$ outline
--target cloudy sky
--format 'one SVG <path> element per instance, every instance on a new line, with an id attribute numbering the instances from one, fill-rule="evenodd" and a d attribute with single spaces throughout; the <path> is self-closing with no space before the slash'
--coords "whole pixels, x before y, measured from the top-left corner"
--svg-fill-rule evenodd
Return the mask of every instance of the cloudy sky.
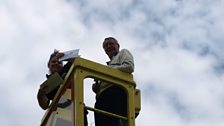
<path id="1" fill-rule="evenodd" d="M 0 59 L 0 90 L 1 94 L 0 111 L 0 126 L 38 126 L 45 111 L 41 110 L 36 99 L 37 91 L 41 82 L 45 80 L 45 74 L 48 73 L 47 62 L 50 54 L 55 49 L 63 51 L 80 48 L 80 55 L 84 58 L 103 64 L 108 60 L 102 48 L 102 42 L 105 37 L 109 36 L 113 36 L 118 39 L 122 48 L 130 49 L 135 59 L 135 69 L 134 76 L 138 86 L 142 92 L 142 109 L 140 114 L 136 121 L 137 126 L 224 126 L 224 55 L 223 51 L 224 47 L 224 0 L 109 0 L 18 0 L 0 0 Z M 85 96 L 85 102 L 90 105 L 94 103 L 93 93 L 89 90 L 90 84 L 86 87 Z M 91 112 L 89 115 L 89 122 L 92 126 L 94 122 Z"/>

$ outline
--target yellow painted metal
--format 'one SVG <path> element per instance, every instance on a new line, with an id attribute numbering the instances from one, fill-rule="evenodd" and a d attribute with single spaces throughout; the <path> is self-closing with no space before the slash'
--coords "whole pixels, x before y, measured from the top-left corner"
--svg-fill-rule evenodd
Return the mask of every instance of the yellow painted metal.
<path id="1" fill-rule="evenodd" d="M 59 98 L 62 94 L 63 90 L 65 90 L 67 81 L 72 78 L 74 79 L 74 85 L 72 90 L 74 90 L 74 94 L 72 101 L 74 102 L 73 106 L 72 106 L 74 110 L 72 116 L 72 121 L 74 121 L 73 125 L 76 126 L 84 126 L 84 116 L 83 109 L 84 111 L 83 94 L 83 82 L 85 78 L 92 78 L 97 79 L 111 83 L 121 87 L 125 89 L 127 93 L 128 99 L 127 103 L 128 103 L 127 109 L 128 114 L 127 117 L 122 117 L 120 118 L 127 119 L 127 126 L 135 126 L 135 113 L 136 111 L 140 111 L 140 91 L 135 89 L 136 85 L 134 81 L 133 82 L 133 77 L 132 75 L 110 67 L 94 62 L 81 58 L 76 58 L 74 62 L 66 76 L 64 82 L 60 88 L 59 89 L 55 97 L 52 102 L 50 107 L 42 121 L 41 126 L 45 125 L 50 116 L 49 115 L 53 112 L 53 108 L 57 105 Z M 96 112 L 97 110 L 92 109 L 94 108 L 87 107 L 85 108 L 92 110 Z M 119 115 L 115 115 L 111 114 L 113 116 L 117 116 L 119 119 Z M 104 112 L 105 114 L 110 115 L 110 113 Z M 65 114 L 64 116 L 69 116 Z"/>
<path id="2" fill-rule="evenodd" d="M 138 114 L 140 113 L 141 107 L 141 91 L 138 89 L 136 89 L 135 92 L 135 113 Z"/>
<path id="3" fill-rule="evenodd" d="M 74 107 L 74 112 L 73 110 L 74 119 L 74 123 L 75 125 L 73 126 L 84 126 L 84 110 L 83 93 L 83 83 L 84 77 L 81 70 L 80 71 L 78 67 L 75 67 L 74 70 L 75 70 L 74 73 L 74 104 L 75 102 Z"/>

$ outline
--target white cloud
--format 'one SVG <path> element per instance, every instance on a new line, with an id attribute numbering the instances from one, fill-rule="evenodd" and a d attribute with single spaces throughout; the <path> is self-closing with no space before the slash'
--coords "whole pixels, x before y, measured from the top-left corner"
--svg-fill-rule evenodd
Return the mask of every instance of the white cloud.
<path id="1" fill-rule="evenodd" d="M 76 48 L 80 48 L 80 52 L 82 57 L 104 64 L 108 58 L 103 51 L 102 44 L 104 37 L 110 36 L 114 36 L 119 40 L 121 47 L 129 49 L 133 54 L 135 58 L 135 79 L 142 92 L 142 110 L 135 123 L 140 126 L 149 126 L 147 125 L 161 126 L 165 124 L 169 126 L 222 126 L 224 115 L 223 111 L 224 105 L 224 95 L 223 55 L 222 50 L 224 45 L 223 40 L 224 26 L 222 12 L 224 5 L 222 0 L 190 0 L 186 1 L 180 0 L 142 0 L 137 2 L 129 0 L 117 1 L 107 1 L 103 0 L 91 1 L 63 1 L 47 0 L 32 1 L 26 0 L 18 1 L 8 0 L 6 1 L 1 1 L 0 10 L 0 38 L 1 56 L 0 67 L 1 71 L 0 78 L 0 89 L 4 103 L 0 103 L 0 121 L 3 126 L 11 126 L 15 125 L 22 126 L 39 125 L 39 123 L 44 111 L 39 108 L 36 98 L 36 94 L 40 83 L 45 79 L 45 74 L 48 72 L 46 63 L 50 54 L 54 48 L 64 51 Z M 86 102 L 93 104 L 91 100 L 93 93 L 90 98 L 86 98 Z"/>

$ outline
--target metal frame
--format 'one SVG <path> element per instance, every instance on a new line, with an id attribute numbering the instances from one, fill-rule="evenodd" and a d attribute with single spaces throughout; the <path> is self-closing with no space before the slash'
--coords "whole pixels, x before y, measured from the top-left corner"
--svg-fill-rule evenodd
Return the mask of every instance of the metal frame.
<path id="1" fill-rule="evenodd" d="M 98 112 L 111 116 L 112 116 L 126 120 L 127 120 L 127 126 L 135 126 L 135 88 L 136 84 L 133 80 L 133 76 L 132 75 L 121 71 L 101 64 L 81 58 L 76 58 L 74 62 L 66 76 L 64 81 L 62 85 L 59 89 L 48 110 L 42 120 L 41 125 L 41 126 L 45 126 L 50 116 L 58 102 L 61 96 L 66 89 L 66 87 L 68 80 L 73 79 L 74 79 L 74 84 L 71 93 L 72 91 L 73 110 L 72 118 L 73 124 L 75 126 L 84 126 L 84 116 L 83 109 L 84 111 L 83 94 L 83 83 L 85 78 L 93 78 L 109 82 L 117 85 L 124 88 L 126 90 L 127 94 L 127 117 L 124 117 L 100 110 L 99 110 L 86 106 L 86 110 L 87 109 L 91 111 Z"/>

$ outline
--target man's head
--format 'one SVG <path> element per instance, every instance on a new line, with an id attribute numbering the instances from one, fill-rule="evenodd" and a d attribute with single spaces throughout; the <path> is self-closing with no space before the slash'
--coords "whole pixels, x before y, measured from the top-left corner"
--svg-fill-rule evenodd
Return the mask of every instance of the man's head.
<path id="1" fill-rule="evenodd" d="M 119 43 L 118 42 L 115 38 L 111 37 L 107 37 L 109 38 L 105 38 L 103 44 L 103 48 L 106 53 L 111 60 L 113 56 L 117 55 L 117 54 L 119 51 Z"/>
<path id="2" fill-rule="evenodd" d="M 48 64 L 48 67 L 50 71 L 50 73 L 58 72 L 62 70 L 63 68 L 63 63 L 58 60 L 58 55 L 57 57 L 58 53 L 59 52 L 53 52 L 55 53 L 51 54 Z"/>

